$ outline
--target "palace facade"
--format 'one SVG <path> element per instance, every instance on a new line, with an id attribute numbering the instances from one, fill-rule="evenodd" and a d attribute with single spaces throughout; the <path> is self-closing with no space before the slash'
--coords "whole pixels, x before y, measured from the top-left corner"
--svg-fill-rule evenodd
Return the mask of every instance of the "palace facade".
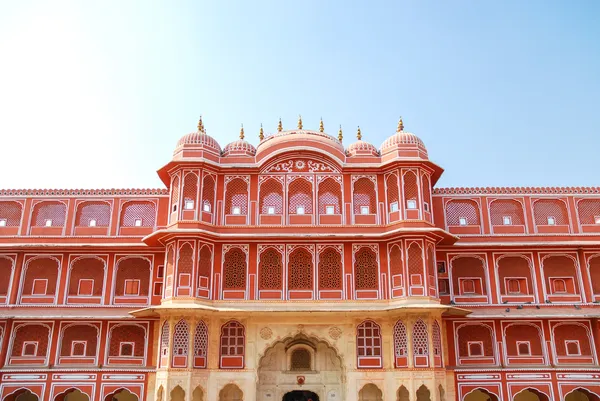
<path id="1" fill-rule="evenodd" d="M 600 393 L 600 188 L 435 188 L 443 170 L 429 159 L 425 144 L 415 135 L 404 130 L 403 121 L 379 149 L 360 138 L 344 149 L 341 128 L 337 137 L 325 134 L 322 121 L 318 130 L 305 130 L 300 119 L 297 128 L 264 136 L 261 129 L 257 148 L 244 139 L 243 129 L 239 139 L 222 148 L 199 123 L 198 130 L 179 139 L 171 160 L 157 172 L 167 189 L 91 190 L 1 190 L 0 195 L 0 399 L 8 401 L 452 401 L 598 401 Z"/>

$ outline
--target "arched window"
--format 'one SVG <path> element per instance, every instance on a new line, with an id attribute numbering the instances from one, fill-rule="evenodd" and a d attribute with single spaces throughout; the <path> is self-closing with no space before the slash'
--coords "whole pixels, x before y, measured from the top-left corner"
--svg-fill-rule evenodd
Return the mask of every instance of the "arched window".
<path id="1" fill-rule="evenodd" d="M 414 367 L 425 367 L 429 366 L 429 353 L 428 332 L 426 324 L 420 319 L 413 325 L 413 334 L 412 338 L 414 361 Z"/>
<path id="2" fill-rule="evenodd" d="M 390 213 L 399 211 L 399 198 L 398 177 L 396 174 L 390 174 L 386 179 L 386 191 L 388 212 Z"/>
<path id="3" fill-rule="evenodd" d="M 105 270 L 105 262 L 95 257 L 82 257 L 77 259 L 72 263 L 69 275 L 69 281 L 68 294 L 69 298 L 74 297 L 101 297 L 103 294 L 103 289 Z M 68 299 L 68 302 L 77 302 L 77 299 Z M 101 302 L 100 298 L 97 302 Z"/>
<path id="4" fill-rule="evenodd" d="M 189 173 L 185 175 L 183 191 L 183 200 L 184 198 L 183 207 L 184 210 L 190 210 L 195 211 L 197 203 L 198 189 L 198 176 L 194 173 Z"/>
<path id="5" fill-rule="evenodd" d="M 408 347 L 407 332 L 406 327 L 402 321 L 398 320 L 394 327 L 394 343 L 395 365 L 396 368 L 404 367 L 408 367 Z"/>
<path id="6" fill-rule="evenodd" d="M 578 296 L 579 292 L 577 269 L 578 270 L 574 260 L 564 255 L 552 255 L 542 259 L 542 268 L 545 281 L 546 291 L 550 300 L 556 296 Z"/>
<path id="7" fill-rule="evenodd" d="M 96 356 L 99 334 L 99 329 L 97 326 L 89 324 L 70 324 L 63 329 L 62 337 L 60 343 L 60 358 L 59 363 L 68 363 L 73 358 L 95 358 Z"/>
<path id="8" fill-rule="evenodd" d="M 358 401 L 383 401 L 383 393 L 374 383 L 369 383 L 362 387 L 359 393 Z"/>
<path id="9" fill-rule="evenodd" d="M 533 279 L 529 262 L 525 257 L 517 255 L 509 256 L 500 257 L 497 262 L 497 271 L 500 290 L 502 301 L 513 302 L 534 302 Z"/>
<path id="10" fill-rule="evenodd" d="M 368 178 L 364 177 L 355 181 L 353 185 L 353 207 L 355 215 L 361 215 L 376 214 L 376 195 L 374 182 Z"/>
<path id="11" fill-rule="evenodd" d="M 203 179 L 202 194 L 202 211 L 206 213 L 213 213 L 213 207 L 215 200 L 215 181 L 213 177 L 209 175 L 205 175 Z"/>
<path id="12" fill-rule="evenodd" d="M 50 328 L 44 324 L 26 323 L 28 324 L 20 324 L 13 330 L 15 331 L 11 353 L 11 363 L 13 358 L 26 357 L 42 362 L 46 358 L 49 347 Z"/>
<path id="13" fill-rule="evenodd" d="M 208 330 L 207 326 L 203 321 L 199 321 L 196 327 L 194 338 L 194 368 L 207 368 L 208 341 Z"/>
<path id="14" fill-rule="evenodd" d="M 355 287 L 356 291 L 367 290 L 371 290 L 378 291 L 378 271 L 377 256 L 373 250 L 368 247 L 361 247 L 355 254 L 354 274 L 355 276 Z"/>
<path id="15" fill-rule="evenodd" d="M 18 227 L 20 224 L 22 212 L 22 206 L 19 202 L 11 201 L 0 201 L 0 221 L 3 227 Z"/>
<path id="16" fill-rule="evenodd" d="M 21 303 L 47 303 L 55 297 L 57 288 L 57 284 L 60 266 L 59 262 L 56 258 L 40 256 L 26 261 L 26 269 L 24 274 L 21 298 Z"/>
<path id="17" fill-rule="evenodd" d="M 189 327 L 186 321 L 182 319 L 175 325 L 173 333 L 172 367 L 179 368 L 187 367 L 187 360 L 189 344 Z"/>
<path id="18" fill-rule="evenodd" d="M 212 251 L 208 245 L 202 245 L 200 249 L 198 261 L 198 296 L 204 297 L 208 297 L 208 293 L 206 292 L 210 287 L 210 280 L 212 272 Z"/>
<path id="19" fill-rule="evenodd" d="M 239 322 L 232 320 L 223 325 L 221 329 L 220 348 L 221 353 L 220 360 L 220 368 L 236 368 L 240 369 L 244 367 L 245 343 L 245 333 L 244 326 Z"/>
<path id="20" fill-rule="evenodd" d="M 14 260 L 8 257 L 0 256 L 0 277 L 3 277 L 3 280 L 0 280 L 0 297 L 4 297 L 8 296 L 9 289 L 11 284 L 11 280 L 14 264 Z M 4 298 L 1 302 L 2 304 L 7 300 Z"/>
<path id="21" fill-rule="evenodd" d="M 342 269 L 342 265 L 341 254 L 333 248 L 328 247 L 319 254 L 319 290 L 343 290 Z"/>
<path id="22" fill-rule="evenodd" d="M 175 176 L 173 179 L 172 183 L 171 200 L 171 213 L 179 211 L 178 207 L 180 194 L 180 181 L 179 176 Z"/>
<path id="23" fill-rule="evenodd" d="M 63 227 L 66 219 L 66 204 L 58 201 L 43 201 L 38 203 L 37 202 L 33 208 L 32 221 L 32 227 Z"/>
<path id="24" fill-rule="evenodd" d="M 111 208 L 110 203 L 98 201 L 86 201 L 78 204 L 75 226 L 78 227 L 107 227 L 110 225 L 111 213 Z"/>
<path id="25" fill-rule="evenodd" d="M 422 177 L 422 189 L 423 193 L 424 209 L 425 212 L 430 212 L 431 210 L 431 188 L 430 181 L 427 175 L 423 174 Z"/>
<path id="26" fill-rule="evenodd" d="M 565 202 L 558 199 L 542 199 L 534 202 L 533 204 L 535 224 L 540 226 L 551 225 L 569 225 L 568 214 Z"/>
<path id="27" fill-rule="evenodd" d="M 452 287 L 455 299 L 460 302 L 460 297 L 466 297 L 470 298 L 477 297 L 485 297 L 487 294 L 487 287 L 486 272 L 482 259 L 471 256 L 463 256 L 455 258 L 451 262 Z M 471 300 L 465 300 L 468 302 L 474 302 Z"/>
<path id="28" fill-rule="evenodd" d="M 409 295 L 421 296 L 425 294 L 424 285 L 425 287 L 424 272 L 424 259 L 421 246 L 416 242 L 412 242 L 408 247 L 408 262 L 409 284 Z"/>
<path id="29" fill-rule="evenodd" d="M 435 291 L 437 283 L 436 283 L 435 260 L 435 254 L 433 246 L 430 243 L 427 247 L 427 262 L 428 284 L 430 289 L 433 289 L 433 292 L 430 292 L 430 296 L 435 296 Z"/>
<path id="30" fill-rule="evenodd" d="M 404 279 L 402 251 L 400 245 L 393 245 L 390 251 L 389 258 L 390 272 L 391 276 L 392 288 L 392 297 L 404 296 Z"/>
<path id="31" fill-rule="evenodd" d="M 455 200 L 457 199 L 449 201 L 446 205 L 446 221 L 448 226 L 467 226 L 480 225 L 479 207 L 475 201 L 466 199 L 462 200 Z"/>
<path id="32" fill-rule="evenodd" d="M 248 209 L 248 184 L 241 178 L 235 178 L 228 182 L 226 187 L 225 208 L 225 215 L 247 215 Z"/>
<path id="33" fill-rule="evenodd" d="M 552 332 L 556 353 L 560 363 L 564 360 L 567 364 L 572 357 L 579 359 L 579 363 L 589 364 L 593 362 L 593 355 L 590 338 L 590 334 L 587 327 L 582 324 L 574 323 L 567 323 L 561 322 L 553 327 Z"/>
<path id="34" fill-rule="evenodd" d="M 231 249 L 225 254 L 224 261 L 224 271 L 223 288 L 226 290 L 245 290 L 246 286 L 246 268 L 247 270 L 246 253 L 241 249 L 236 247 Z"/>
<path id="35" fill-rule="evenodd" d="M 492 225 L 496 226 L 505 225 L 524 225 L 524 218 L 523 207 L 521 203 L 515 200 L 509 199 L 498 199 L 490 203 L 490 212 Z"/>
<path id="36" fill-rule="evenodd" d="M 407 210 L 415 209 L 419 209 L 419 190 L 417 182 L 417 177 L 415 173 L 411 171 L 409 171 L 403 174 L 403 186 L 405 206 Z"/>
<path id="37" fill-rule="evenodd" d="M 382 344 L 380 327 L 374 322 L 370 320 L 366 320 L 357 326 L 357 344 L 358 368 L 382 368 Z"/>
<path id="38" fill-rule="evenodd" d="M 283 289 L 283 269 L 282 256 L 280 252 L 273 248 L 268 248 L 260 254 L 259 269 L 259 291 L 267 291 L 271 290 L 280 291 Z"/>
<path id="39" fill-rule="evenodd" d="M 288 290 L 313 290 L 313 277 L 314 267 L 311 253 L 304 248 L 299 247 L 290 253 L 288 263 Z"/>
<path id="40" fill-rule="evenodd" d="M 146 330 L 143 326 L 136 324 L 118 324 L 110 328 L 109 333 L 109 363 L 122 364 L 126 359 L 128 364 L 134 364 L 143 365 L 146 347 Z M 167 338 L 167 347 L 168 345 L 168 336 Z"/>
<path id="41" fill-rule="evenodd" d="M 129 201 L 123 205 L 121 213 L 121 227 L 155 227 L 156 208 L 154 203 L 149 201 Z"/>
<path id="42" fill-rule="evenodd" d="M 292 351 L 290 359 L 290 371 L 307 371 L 311 370 L 311 353 L 305 348 L 297 348 Z"/>
<path id="43" fill-rule="evenodd" d="M 440 327 L 437 321 L 434 321 L 432 329 L 432 336 L 433 348 L 435 363 L 435 367 L 442 367 L 442 347 L 441 334 Z"/>
<path id="44" fill-rule="evenodd" d="M 543 363 L 543 349 L 542 334 L 540 329 L 537 325 L 522 323 L 514 323 L 509 325 L 505 328 L 506 348 L 506 353 L 509 360 L 517 361 L 519 357 L 529 359 L 537 360 L 537 363 Z"/>
<path id="45" fill-rule="evenodd" d="M 176 259 L 175 250 L 175 245 L 171 243 L 172 244 L 167 245 L 165 260 L 166 264 L 166 273 L 164 285 L 164 298 L 169 298 L 173 296 L 173 284 L 175 272 L 175 257 Z"/>
<path id="46" fill-rule="evenodd" d="M 288 193 L 289 200 L 288 205 L 288 214 L 294 215 L 313 214 L 313 184 L 304 178 L 298 178 L 289 184 Z"/>
<path id="47" fill-rule="evenodd" d="M 115 303 L 132 301 L 132 298 L 139 297 L 148 297 L 149 291 L 151 266 L 149 260 L 139 257 L 128 257 L 118 260 L 116 268 L 115 289 Z"/>
<path id="48" fill-rule="evenodd" d="M 160 365 L 162 367 L 168 367 L 169 344 L 170 332 L 169 321 L 164 321 L 161 332 Z"/>
<path id="49" fill-rule="evenodd" d="M 457 329 L 456 340 L 458 347 L 458 363 L 463 364 L 468 363 L 469 358 L 479 359 L 482 364 L 494 364 L 494 341 L 491 327 L 484 324 L 464 324 Z"/>
<path id="50" fill-rule="evenodd" d="M 192 296 L 192 287 L 193 261 L 194 251 L 193 246 L 189 243 L 184 243 L 179 249 L 177 269 L 177 296 Z"/>
<path id="51" fill-rule="evenodd" d="M 600 255 L 595 255 L 589 259 L 589 273 L 591 278 L 592 290 L 596 300 L 600 300 Z"/>
<path id="52" fill-rule="evenodd" d="M 332 178 L 327 178 L 319 183 L 318 190 L 319 197 L 318 201 L 319 207 L 319 215 L 341 215 L 341 203 L 342 195 L 341 184 Z"/>
<path id="53" fill-rule="evenodd" d="M 261 183 L 260 188 L 259 210 L 261 215 L 283 215 L 283 184 L 274 178 L 270 178 Z"/>

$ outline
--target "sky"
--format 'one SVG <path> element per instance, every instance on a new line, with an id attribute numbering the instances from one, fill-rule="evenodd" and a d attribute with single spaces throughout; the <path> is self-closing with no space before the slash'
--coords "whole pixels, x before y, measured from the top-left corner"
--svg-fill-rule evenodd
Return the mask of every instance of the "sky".
<path id="1" fill-rule="evenodd" d="M 346 146 L 353 142 L 359 125 L 364 139 L 377 146 L 394 133 L 400 115 L 407 130 L 424 140 L 431 160 L 446 169 L 437 186 L 597 186 L 600 108 L 600 2 L 595 0 L 409 1 L 308 0 L 304 1 L 154 1 L 148 0 L 64 1 L 0 0 L 0 188 L 146 188 L 163 187 L 155 171 L 169 161 L 178 138 L 194 130 L 201 114 L 208 133 L 223 146 L 237 139 L 242 123 L 248 140 L 256 145 L 261 122 L 267 133 L 275 131 L 280 116 L 286 129 L 294 129 L 300 113 L 307 129 L 317 129 L 322 116 L 326 131 L 336 136 L 341 123 Z"/>

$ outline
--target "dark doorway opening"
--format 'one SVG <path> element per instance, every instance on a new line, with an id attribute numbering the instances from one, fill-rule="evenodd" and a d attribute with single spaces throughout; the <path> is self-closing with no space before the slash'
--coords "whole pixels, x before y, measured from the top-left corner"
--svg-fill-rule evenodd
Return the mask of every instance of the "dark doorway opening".
<path id="1" fill-rule="evenodd" d="M 292 391 L 285 394 L 283 397 L 282 401 L 319 401 L 319 399 L 318 395 L 312 392 L 308 391 L 295 390 L 297 391 Z"/>

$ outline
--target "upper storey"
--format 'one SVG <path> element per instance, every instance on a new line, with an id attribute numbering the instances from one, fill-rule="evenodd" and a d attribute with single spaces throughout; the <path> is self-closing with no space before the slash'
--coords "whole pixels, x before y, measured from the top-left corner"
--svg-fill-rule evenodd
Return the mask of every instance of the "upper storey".
<path id="1" fill-rule="evenodd" d="M 518 237 L 527 236 L 527 241 L 533 241 L 536 237 L 543 241 L 559 241 L 567 237 L 584 236 L 583 241 L 596 240 L 591 237 L 600 235 L 600 188 L 440 188 L 435 190 L 433 197 L 433 205 L 435 212 L 435 221 L 437 226 L 461 237 L 461 242 L 498 241 L 498 237 L 502 236 L 504 241 L 524 241 Z"/>
<path id="2" fill-rule="evenodd" d="M 260 131 L 260 142 L 256 148 L 246 141 L 243 127 L 239 139 L 223 147 L 205 132 L 202 120 L 198 126 L 198 131 L 184 136 L 178 143 L 172 161 L 160 170 L 159 174 L 170 190 L 169 231 L 180 229 L 227 230 L 243 235 L 245 227 L 269 227 L 269 231 L 289 229 L 290 234 L 302 226 L 335 232 L 336 228 L 341 232 L 346 225 L 361 226 L 375 234 L 382 233 L 382 226 L 402 224 L 412 227 L 419 226 L 436 230 L 433 226 L 431 190 L 443 170 L 428 160 L 427 151 L 422 141 L 413 134 L 405 132 L 401 119 L 396 133 L 386 140 L 380 150 L 362 139 L 360 127 L 357 132 L 357 141 L 343 149 L 341 128 L 337 137 L 325 134 L 322 121 L 318 131 L 306 130 L 300 118 L 297 130 L 284 130 L 280 121 L 277 132 L 267 137 Z M 364 234 L 363 228 L 356 228 L 357 233 Z M 164 232 L 156 235 L 169 235 Z"/>

